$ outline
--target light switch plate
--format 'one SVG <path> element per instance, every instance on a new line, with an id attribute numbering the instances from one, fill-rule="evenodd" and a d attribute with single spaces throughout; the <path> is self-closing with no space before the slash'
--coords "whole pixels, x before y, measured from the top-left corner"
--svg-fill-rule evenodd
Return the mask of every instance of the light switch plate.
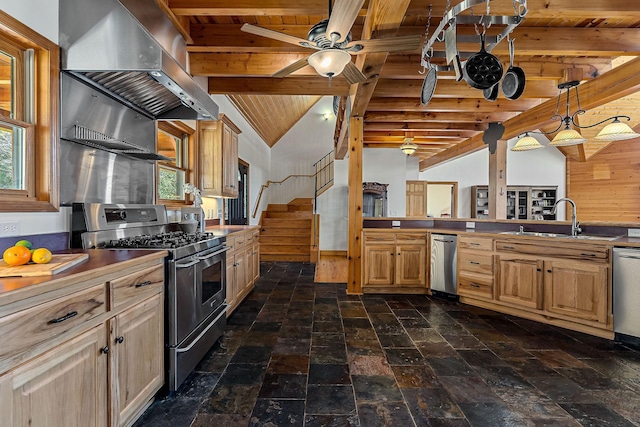
<path id="1" fill-rule="evenodd" d="M 469 229 L 475 229 L 475 222 L 466 222 L 465 225 L 466 223 L 466 228 Z"/>
<path id="2" fill-rule="evenodd" d="M 635 228 L 632 228 L 628 229 L 628 237 L 640 237 L 640 229 Z"/>

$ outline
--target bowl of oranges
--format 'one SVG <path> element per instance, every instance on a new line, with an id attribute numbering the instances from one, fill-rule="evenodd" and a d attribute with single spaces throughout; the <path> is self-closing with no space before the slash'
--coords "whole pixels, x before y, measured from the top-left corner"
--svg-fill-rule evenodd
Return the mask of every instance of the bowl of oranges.
<path id="1" fill-rule="evenodd" d="M 12 246 L 6 249 L 3 254 L 3 261 L 9 266 L 17 266 L 24 265 L 31 262 L 37 264 L 45 264 L 50 262 L 52 258 L 52 252 L 46 248 L 38 248 L 34 249 L 32 243 L 27 240 L 19 240 Z"/>

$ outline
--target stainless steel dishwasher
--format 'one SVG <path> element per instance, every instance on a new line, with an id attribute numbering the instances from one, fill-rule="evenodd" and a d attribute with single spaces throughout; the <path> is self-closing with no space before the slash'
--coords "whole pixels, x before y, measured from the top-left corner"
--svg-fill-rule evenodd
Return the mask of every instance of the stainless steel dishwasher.
<path id="1" fill-rule="evenodd" d="M 640 285 L 638 281 L 640 277 L 640 249 L 626 248 L 622 248 L 614 247 L 613 252 L 613 316 L 615 340 L 640 349 Z"/>
<path id="2" fill-rule="evenodd" d="M 431 252 L 430 275 L 430 287 L 433 295 L 440 296 L 444 296 L 453 299 L 457 299 L 456 265 L 457 265 L 457 235 L 431 234 Z"/>

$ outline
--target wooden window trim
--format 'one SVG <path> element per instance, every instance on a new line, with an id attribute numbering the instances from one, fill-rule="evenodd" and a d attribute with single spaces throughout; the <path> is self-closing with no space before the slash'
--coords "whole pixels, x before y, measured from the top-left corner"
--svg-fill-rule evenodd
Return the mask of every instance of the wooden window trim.
<path id="1" fill-rule="evenodd" d="M 167 162 L 158 162 L 157 166 L 160 165 L 165 165 L 177 170 L 185 171 L 185 182 L 194 183 L 195 181 L 197 164 L 195 154 L 195 129 L 182 122 L 176 121 L 157 121 L 157 129 L 162 130 L 174 136 L 187 135 L 187 167 L 178 167 L 174 164 Z M 169 207 L 178 207 L 188 206 L 193 204 L 192 195 L 187 194 L 184 201 L 180 201 L 160 199 L 157 190 L 157 183 L 156 186 L 156 199 L 158 203 L 162 203 Z M 157 171 L 160 168 L 156 167 Z M 156 177 L 156 182 L 159 180 Z"/>
<path id="2" fill-rule="evenodd" d="M 0 10 L 0 34 L 5 40 L 9 40 L 20 49 L 33 49 L 35 65 L 35 122 L 32 127 L 32 136 L 33 142 L 27 152 L 31 173 L 26 179 L 28 191 L 26 196 L 0 194 L 0 212 L 53 212 L 59 210 L 58 178 L 58 120 L 59 98 L 59 63 L 60 53 L 57 45 L 4 12 Z"/>

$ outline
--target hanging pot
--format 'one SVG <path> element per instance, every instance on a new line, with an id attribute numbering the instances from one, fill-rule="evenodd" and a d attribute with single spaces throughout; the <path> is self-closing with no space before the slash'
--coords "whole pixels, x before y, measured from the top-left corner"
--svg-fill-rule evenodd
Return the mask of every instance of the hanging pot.
<path id="1" fill-rule="evenodd" d="M 502 91 L 505 97 L 510 100 L 515 100 L 521 96 L 525 87 L 525 74 L 521 67 L 513 67 L 514 49 L 514 39 L 509 39 L 510 66 L 503 78 L 501 85 Z"/>
<path id="2" fill-rule="evenodd" d="M 501 79 L 503 72 L 503 66 L 497 57 L 489 53 L 485 50 L 485 36 L 483 32 L 481 35 L 481 50 L 477 53 L 470 56 L 467 60 L 464 66 L 464 76 L 465 80 L 471 87 L 482 90 L 490 88 Z"/>
<path id="3" fill-rule="evenodd" d="M 497 99 L 499 90 L 499 83 L 497 83 L 490 87 L 491 88 L 485 89 L 483 91 L 483 95 L 486 100 L 493 102 Z"/>
<path id="4" fill-rule="evenodd" d="M 430 65 L 422 85 L 421 95 L 420 99 L 422 104 L 425 105 L 429 103 L 434 93 L 437 81 L 437 71 L 435 67 Z"/>

